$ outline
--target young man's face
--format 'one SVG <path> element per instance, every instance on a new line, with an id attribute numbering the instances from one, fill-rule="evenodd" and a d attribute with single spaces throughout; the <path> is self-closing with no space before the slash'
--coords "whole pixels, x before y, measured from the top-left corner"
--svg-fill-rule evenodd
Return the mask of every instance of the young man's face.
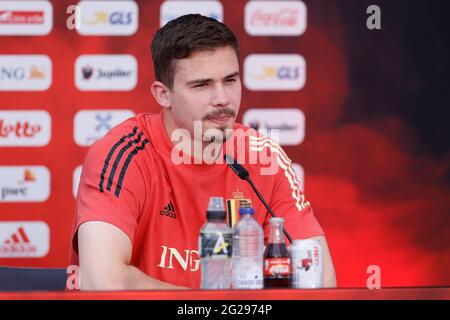
<path id="1" fill-rule="evenodd" d="M 195 121 L 200 121 L 202 125 L 203 140 L 209 140 L 209 136 L 204 134 L 207 129 L 219 129 L 225 138 L 225 130 L 232 128 L 239 110 L 241 98 L 241 84 L 239 74 L 239 63 L 236 53 L 232 47 L 228 46 L 209 51 L 201 51 L 192 53 L 188 58 L 177 60 L 174 64 L 174 82 L 170 94 L 170 100 L 171 106 L 168 115 L 170 122 L 174 128 L 167 128 L 171 131 L 177 128 L 188 129 L 193 137 Z"/>

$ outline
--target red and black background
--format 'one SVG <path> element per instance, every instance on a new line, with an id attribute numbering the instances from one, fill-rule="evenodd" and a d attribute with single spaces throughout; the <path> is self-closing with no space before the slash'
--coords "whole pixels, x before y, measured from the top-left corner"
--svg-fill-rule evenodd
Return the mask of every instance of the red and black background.
<path id="1" fill-rule="evenodd" d="M 300 37 L 252 37 L 245 32 L 243 24 L 245 0 L 223 1 L 224 21 L 240 37 L 241 61 L 250 53 L 300 53 L 307 62 L 306 86 L 299 91 L 251 92 L 244 87 L 240 118 L 247 108 L 301 108 L 306 117 L 306 137 L 301 145 L 283 147 L 293 161 L 302 165 L 305 171 L 305 193 L 326 233 L 336 270 L 339 287 L 366 287 L 367 266 L 378 265 L 381 269 L 381 286 L 431 286 L 450 285 L 450 162 L 448 118 L 445 111 L 449 107 L 450 47 L 447 17 L 450 7 L 447 1 L 365 0 L 305 0 L 308 10 L 307 31 Z M 42 37 L 1 37 L 0 54 L 47 54 L 53 61 L 53 82 L 49 90 L 42 92 L 0 92 L 0 109 L 47 109 L 52 117 L 52 139 L 45 148 L 1 148 L 0 165 L 45 165 L 50 169 L 52 190 L 49 199 L 42 203 L 0 203 L 0 219 L 4 221 L 43 220 L 49 224 L 51 231 L 51 247 L 48 256 L 38 259 L 0 259 L 1 265 L 67 267 L 75 200 L 72 195 L 72 177 L 74 169 L 83 162 L 87 149 L 76 145 L 73 136 L 73 118 L 79 109 L 131 109 L 137 112 L 159 112 L 160 108 L 150 94 L 150 85 L 154 78 L 149 47 L 152 36 L 159 27 L 159 12 L 162 1 L 139 1 L 139 30 L 131 37 L 84 37 L 66 27 L 66 8 L 77 1 L 53 1 L 54 25 L 50 34 Z M 139 64 L 138 86 L 130 92 L 80 92 L 74 85 L 74 64 L 78 56 L 84 54 L 134 54 Z M 366 25 L 366 8 L 373 3 L 381 8 L 381 30 L 367 30 Z"/>

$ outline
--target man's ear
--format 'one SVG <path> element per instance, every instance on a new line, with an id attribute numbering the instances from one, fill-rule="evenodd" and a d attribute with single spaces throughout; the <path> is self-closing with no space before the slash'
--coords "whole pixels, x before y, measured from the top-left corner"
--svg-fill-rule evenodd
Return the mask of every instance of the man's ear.
<path id="1" fill-rule="evenodd" d="M 171 107 L 170 98 L 170 91 L 168 87 L 164 84 L 163 83 L 158 81 L 154 81 L 151 86 L 151 91 L 155 99 L 161 106 L 165 108 L 169 108 Z"/>

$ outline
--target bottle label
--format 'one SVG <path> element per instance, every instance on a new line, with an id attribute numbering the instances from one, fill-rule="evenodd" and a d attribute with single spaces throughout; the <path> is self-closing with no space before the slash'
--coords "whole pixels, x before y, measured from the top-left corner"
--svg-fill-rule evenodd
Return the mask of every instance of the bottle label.
<path id="1" fill-rule="evenodd" d="M 234 280 L 233 282 L 234 288 L 239 289 L 259 289 L 263 288 L 263 272 L 262 267 L 241 265 L 233 270 L 234 272 L 233 276 Z"/>
<path id="2" fill-rule="evenodd" d="M 291 271 L 291 265 L 290 258 L 266 258 L 264 264 L 264 276 L 286 276 L 290 275 Z"/>
<path id="3" fill-rule="evenodd" d="M 227 233 L 217 232 L 215 233 L 202 233 L 200 236 L 201 240 L 200 241 L 200 256 L 203 257 L 219 255 L 223 255 L 231 257 L 232 253 L 232 233 Z"/>

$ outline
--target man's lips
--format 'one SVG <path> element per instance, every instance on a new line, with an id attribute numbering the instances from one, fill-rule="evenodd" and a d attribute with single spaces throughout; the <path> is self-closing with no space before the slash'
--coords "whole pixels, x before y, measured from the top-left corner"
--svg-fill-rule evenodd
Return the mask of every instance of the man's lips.
<path id="1" fill-rule="evenodd" d="M 220 115 L 218 116 L 208 117 L 207 120 L 218 124 L 223 124 L 229 121 L 229 120 L 234 117 L 231 115 Z"/>

